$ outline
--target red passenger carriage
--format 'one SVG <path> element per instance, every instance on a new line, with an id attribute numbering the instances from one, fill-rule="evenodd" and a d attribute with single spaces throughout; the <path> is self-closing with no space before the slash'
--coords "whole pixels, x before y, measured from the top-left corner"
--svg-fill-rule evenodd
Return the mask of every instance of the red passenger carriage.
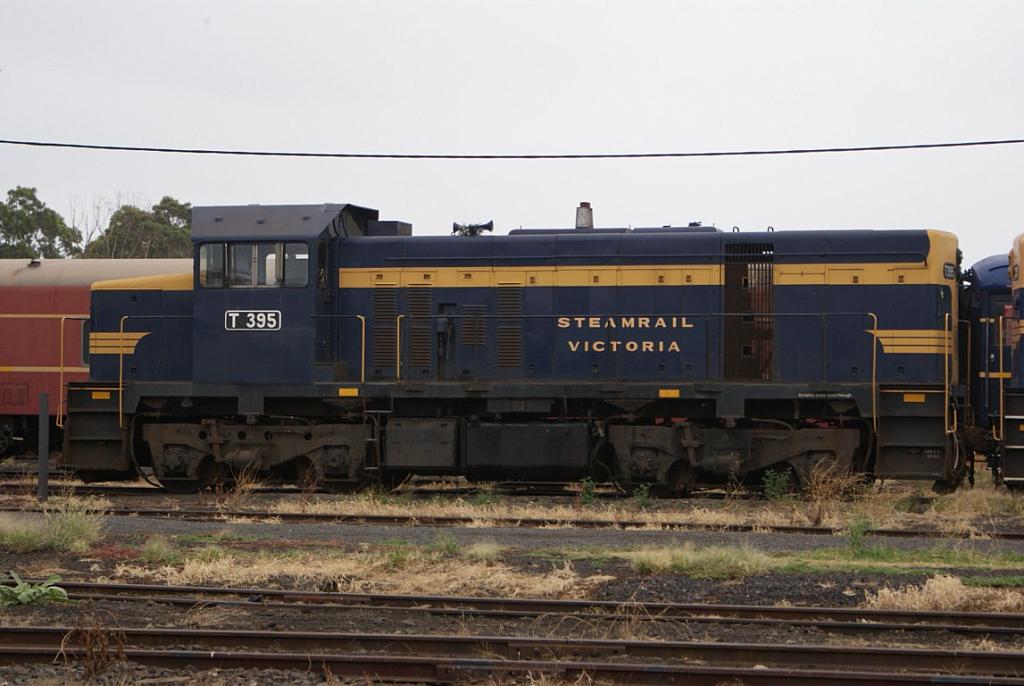
<path id="1" fill-rule="evenodd" d="M 0 259 L 0 457 L 35 450 L 40 393 L 48 393 L 51 430 L 58 429 L 58 417 L 63 401 L 62 384 L 88 379 L 88 322 L 91 284 L 98 280 L 191 271 L 191 259 L 115 260 L 111 259 L 49 260 Z M 59 445 L 59 438 L 55 437 L 50 445 Z"/>

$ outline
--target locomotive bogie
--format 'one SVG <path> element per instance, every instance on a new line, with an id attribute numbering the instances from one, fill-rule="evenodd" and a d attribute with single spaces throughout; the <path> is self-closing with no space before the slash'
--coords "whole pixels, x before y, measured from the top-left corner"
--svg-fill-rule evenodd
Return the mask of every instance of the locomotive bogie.
<path id="1" fill-rule="evenodd" d="M 211 419 L 196 423 L 145 423 L 142 432 L 154 474 L 161 484 L 179 484 L 179 489 L 207 487 L 240 473 L 280 473 L 312 480 L 323 485 L 356 483 L 363 471 L 370 428 L 363 424 L 248 424 Z"/>

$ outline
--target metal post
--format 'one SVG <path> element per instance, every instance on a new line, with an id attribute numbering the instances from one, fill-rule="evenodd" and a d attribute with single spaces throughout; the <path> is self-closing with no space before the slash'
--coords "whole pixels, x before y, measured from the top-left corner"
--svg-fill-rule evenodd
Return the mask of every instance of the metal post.
<path id="1" fill-rule="evenodd" d="M 42 502 L 46 502 L 48 495 L 48 468 L 49 446 L 49 427 L 48 394 L 44 392 L 39 394 L 38 453 L 38 499 Z"/>

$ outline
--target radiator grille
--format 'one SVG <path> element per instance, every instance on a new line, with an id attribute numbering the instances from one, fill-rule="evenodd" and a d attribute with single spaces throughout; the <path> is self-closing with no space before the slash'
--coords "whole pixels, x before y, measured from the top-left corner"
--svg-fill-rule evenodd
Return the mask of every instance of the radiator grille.
<path id="1" fill-rule="evenodd" d="M 431 367 L 433 323 L 431 317 L 433 310 L 433 293 L 431 287 L 420 286 L 407 289 L 407 295 L 409 322 L 409 359 L 412 367 L 427 368 Z"/>
<path id="2" fill-rule="evenodd" d="M 372 363 L 375 368 L 394 367 L 396 358 L 396 342 L 397 288 L 378 288 L 373 290 L 372 359 Z"/>
<path id="3" fill-rule="evenodd" d="M 515 368 L 522 366 L 522 302 L 523 298 L 522 287 L 518 286 L 498 286 L 497 291 L 497 338 L 498 366 L 502 368 Z"/>
<path id="4" fill-rule="evenodd" d="M 464 317 L 462 319 L 460 341 L 462 345 L 471 346 L 483 346 L 486 342 L 486 307 L 482 305 L 466 305 L 462 308 Z"/>
<path id="5" fill-rule="evenodd" d="M 771 380 L 773 372 L 774 324 L 773 285 L 774 246 L 770 243 L 727 244 L 725 260 L 725 312 L 730 313 L 725 322 L 725 377 L 729 379 Z"/>

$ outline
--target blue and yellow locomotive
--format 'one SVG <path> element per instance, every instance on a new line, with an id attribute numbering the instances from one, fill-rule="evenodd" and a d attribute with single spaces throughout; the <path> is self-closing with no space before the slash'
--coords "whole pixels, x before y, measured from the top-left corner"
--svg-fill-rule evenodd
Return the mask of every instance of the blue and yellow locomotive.
<path id="1" fill-rule="evenodd" d="M 378 220 L 378 212 L 351 205 L 195 207 L 192 223 L 195 257 L 193 273 L 101 282 L 93 288 L 90 381 L 70 385 L 64 461 L 88 479 L 132 478 L 145 467 L 171 490 L 200 489 L 243 467 L 342 489 L 399 480 L 410 474 L 463 475 L 470 479 L 572 480 L 589 477 L 679 494 L 697 483 L 759 478 L 766 469 L 787 469 L 799 480 L 820 462 L 881 477 L 927 479 L 948 490 L 962 481 L 976 446 L 995 451 L 1000 415 L 997 406 L 977 407 L 964 345 L 976 336 L 969 317 L 1002 317 L 1003 300 L 965 297 L 956 236 L 938 230 L 723 232 L 712 227 L 514 230 L 507 235 L 412 236 L 408 223 Z M 966 304 L 985 312 L 967 317 Z"/>

